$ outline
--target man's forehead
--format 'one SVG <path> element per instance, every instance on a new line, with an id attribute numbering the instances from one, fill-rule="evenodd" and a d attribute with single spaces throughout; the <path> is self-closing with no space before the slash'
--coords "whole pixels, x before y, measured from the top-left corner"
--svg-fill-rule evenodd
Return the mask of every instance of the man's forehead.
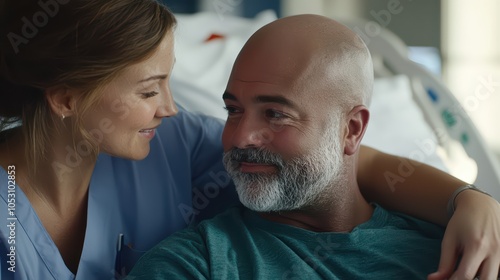
<path id="1" fill-rule="evenodd" d="M 236 70 L 231 74 L 226 91 L 232 95 L 226 95 L 227 99 L 231 100 L 238 99 L 251 97 L 257 101 L 264 101 L 284 99 L 289 100 L 289 102 L 273 102 L 280 103 L 284 105 L 314 103 L 317 98 L 316 93 L 320 94 L 325 89 L 320 77 L 323 75 L 316 74 L 310 69 L 302 69 L 302 71 L 290 71 L 290 68 L 279 71 L 282 67 L 264 66 L 255 65 L 255 68 L 249 67 L 244 67 L 244 64 L 240 64 Z M 299 106 L 289 106 L 299 110 Z"/>
<path id="2" fill-rule="evenodd" d="M 308 76 L 308 69 L 298 65 L 297 62 L 288 62 L 277 59 L 260 59 L 256 57 L 245 60 L 239 61 L 235 66 L 229 80 L 228 87 L 235 91 L 253 89 L 261 91 L 288 92 L 293 91 L 293 89 L 300 88 L 304 82 L 308 82 L 305 76 Z"/>

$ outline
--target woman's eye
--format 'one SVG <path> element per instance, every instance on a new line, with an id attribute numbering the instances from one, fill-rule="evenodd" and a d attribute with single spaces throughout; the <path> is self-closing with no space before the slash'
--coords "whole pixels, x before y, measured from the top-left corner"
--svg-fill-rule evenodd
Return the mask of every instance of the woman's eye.
<path id="1" fill-rule="evenodd" d="M 231 106 L 226 106 L 223 108 L 227 111 L 228 115 L 231 115 L 237 113 L 238 111 L 235 107 Z"/>
<path id="2" fill-rule="evenodd" d="M 151 91 L 153 92 L 142 93 L 142 97 L 146 99 L 147 98 L 153 97 L 157 95 L 159 93 L 155 91 Z"/>
<path id="3" fill-rule="evenodd" d="M 267 118 L 274 119 L 282 119 L 286 118 L 286 115 L 278 111 L 274 110 L 266 110 L 265 114 Z"/>

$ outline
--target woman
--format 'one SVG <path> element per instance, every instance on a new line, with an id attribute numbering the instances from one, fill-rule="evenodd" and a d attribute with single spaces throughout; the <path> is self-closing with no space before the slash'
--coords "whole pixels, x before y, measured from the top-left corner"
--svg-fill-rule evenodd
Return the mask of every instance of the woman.
<path id="1" fill-rule="evenodd" d="M 37 1 L 19 0 L 0 3 L 1 38 L 0 69 L 0 117 L 4 117 L 3 126 L 10 127 L 1 133 L 0 152 L 1 220 L 8 224 L 1 227 L 1 267 L 3 279 L 109 279 L 123 277 L 143 253 L 165 237 L 194 221 L 208 217 L 226 208 L 237 200 L 221 162 L 222 149 L 220 142 L 222 123 L 213 119 L 178 110 L 173 102 L 168 83 L 174 62 L 173 39 L 174 17 L 166 8 L 151 0 L 61 0 Z M 398 159 L 365 148 L 361 157 L 360 178 L 368 178 L 376 184 L 372 186 L 364 185 L 364 194 L 385 206 L 446 225 L 446 204 L 452 193 L 463 182 L 421 166 L 404 183 L 405 191 L 390 193 L 381 170 L 397 170 Z M 471 244 L 479 236 L 487 236 L 487 241 L 496 246 L 500 225 L 491 223 L 485 228 L 479 226 L 490 221 L 498 222 L 494 215 L 499 212 L 493 200 L 478 192 L 466 191 L 456 199 L 457 211 L 450 222 L 442 273 L 449 273 L 453 268 L 457 250 L 470 247 L 473 253 L 459 269 L 477 271 L 481 263 L 497 267 L 499 262 L 492 262 L 490 256 L 496 252 Z M 432 191 L 432 184 L 414 191 L 422 182 L 417 176 L 430 173 L 430 178 L 441 177 L 433 184 L 442 183 L 443 187 Z M 478 212 L 470 214 L 463 211 L 472 204 Z M 18 119 L 23 121 L 21 127 L 11 128 Z"/>

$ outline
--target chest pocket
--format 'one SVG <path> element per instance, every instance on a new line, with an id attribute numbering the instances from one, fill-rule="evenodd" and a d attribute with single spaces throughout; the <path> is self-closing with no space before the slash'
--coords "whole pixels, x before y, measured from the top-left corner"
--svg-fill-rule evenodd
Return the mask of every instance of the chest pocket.
<path id="1" fill-rule="evenodd" d="M 138 249 L 134 248 L 134 244 L 129 240 L 121 233 L 118 239 L 116 260 L 115 263 L 115 279 L 124 279 L 130 272 L 135 264 L 143 254 L 147 252 L 151 248 L 147 249 L 142 248 Z"/>

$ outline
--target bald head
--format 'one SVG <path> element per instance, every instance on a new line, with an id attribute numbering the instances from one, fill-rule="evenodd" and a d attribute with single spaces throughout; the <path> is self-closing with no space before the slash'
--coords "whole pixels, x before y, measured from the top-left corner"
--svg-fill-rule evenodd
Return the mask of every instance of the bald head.
<path id="1" fill-rule="evenodd" d="M 329 18 L 317 15 L 299 15 L 279 19 L 261 28 L 247 42 L 240 53 L 234 65 L 230 80 L 271 82 L 284 83 L 322 104 L 337 104 L 346 109 L 359 105 L 368 105 L 370 99 L 373 83 L 373 68 L 369 52 L 362 40 L 352 31 L 343 25 Z"/>

